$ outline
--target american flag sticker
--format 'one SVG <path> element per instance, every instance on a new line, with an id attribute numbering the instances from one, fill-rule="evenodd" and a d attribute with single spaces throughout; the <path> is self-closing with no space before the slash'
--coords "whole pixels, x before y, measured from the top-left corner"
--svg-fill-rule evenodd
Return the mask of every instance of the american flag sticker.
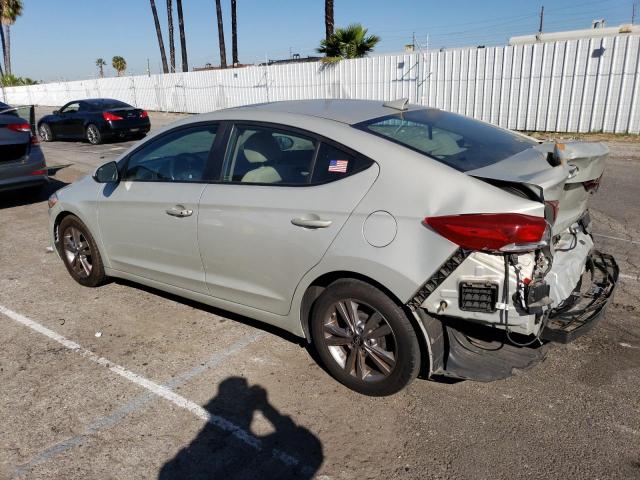
<path id="1" fill-rule="evenodd" d="M 348 164 L 348 160 L 330 160 L 330 161 L 328 169 L 329 172 L 346 173 L 347 172 Z"/>

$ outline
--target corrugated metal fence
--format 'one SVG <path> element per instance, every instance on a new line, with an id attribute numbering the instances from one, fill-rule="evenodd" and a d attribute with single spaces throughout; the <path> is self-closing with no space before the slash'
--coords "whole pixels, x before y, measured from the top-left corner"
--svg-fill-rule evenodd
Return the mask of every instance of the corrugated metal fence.
<path id="1" fill-rule="evenodd" d="M 569 132 L 597 132 L 640 133 L 639 76 L 640 35 L 622 35 L 609 37 L 499 47 L 456 49 L 374 57 L 342 61 L 336 64 L 304 63 L 224 70 L 113 78 L 55 83 L 5 89 L 8 104 L 61 105 L 74 99 L 96 97 L 116 98 L 148 110 L 201 113 L 239 105 L 281 100 L 324 98 L 392 99 L 408 97 L 412 103 L 419 103 L 467 115 L 512 129 Z"/>

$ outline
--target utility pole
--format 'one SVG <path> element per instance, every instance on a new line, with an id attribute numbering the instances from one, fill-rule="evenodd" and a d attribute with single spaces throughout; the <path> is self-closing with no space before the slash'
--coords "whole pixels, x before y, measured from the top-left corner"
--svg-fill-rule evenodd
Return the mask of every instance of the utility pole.
<path id="1" fill-rule="evenodd" d="M 632 25 L 635 24 L 635 20 L 637 11 L 638 0 L 634 0 L 632 6 L 632 12 L 631 23 Z"/>
<path id="2" fill-rule="evenodd" d="M 148 57 L 147 60 L 147 74 L 150 78 L 150 62 Z"/>
<path id="3" fill-rule="evenodd" d="M 543 31 L 544 12 L 544 7 L 542 4 L 540 14 L 540 20 L 538 33 L 541 34 Z"/>

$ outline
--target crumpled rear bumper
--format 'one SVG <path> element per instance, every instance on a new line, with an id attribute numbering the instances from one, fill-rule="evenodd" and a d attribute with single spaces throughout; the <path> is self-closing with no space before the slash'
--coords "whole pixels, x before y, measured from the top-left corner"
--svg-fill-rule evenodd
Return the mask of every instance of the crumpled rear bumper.
<path id="1" fill-rule="evenodd" d="M 560 343 L 568 343 L 590 330 L 604 314 L 607 306 L 613 295 L 618 279 L 619 269 L 614 257 L 593 249 L 587 259 L 586 269 L 576 289 L 566 300 L 551 312 L 541 336 L 543 340 Z"/>

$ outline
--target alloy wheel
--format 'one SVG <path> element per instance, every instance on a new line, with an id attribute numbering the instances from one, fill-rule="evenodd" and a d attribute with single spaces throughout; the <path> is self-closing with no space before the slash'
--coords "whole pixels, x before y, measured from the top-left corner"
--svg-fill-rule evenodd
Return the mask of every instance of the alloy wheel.
<path id="1" fill-rule="evenodd" d="M 348 374 L 366 382 L 375 382 L 389 376 L 396 365 L 397 345 L 392 328 L 382 314 L 372 307 L 364 303 L 351 299 L 343 299 L 333 304 L 323 322 L 323 340 L 325 345 L 336 363 Z"/>
<path id="2" fill-rule="evenodd" d="M 80 278 L 87 278 L 91 274 L 92 268 L 92 257 L 91 248 L 89 242 L 83 233 L 75 227 L 71 226 L 64 232 L 63 239 L 63 248 L 66 259 L 73 272 Z"/>
<path id="3" fill-rule="evenodd" d="M 42 140 L 46 142 L 50 140 L 49 136 L 49 132 L 45 125 L 41 125 L 39 129 L 39 134 L 42 139 Z"/>
<path id="4" fill-rule="evenodd" d="M 88 127 L 87 132 L 87 138 L 91 144 L 95 144 L 98 143 L 99 134 L 96 127 L 92 125 Z"/>

